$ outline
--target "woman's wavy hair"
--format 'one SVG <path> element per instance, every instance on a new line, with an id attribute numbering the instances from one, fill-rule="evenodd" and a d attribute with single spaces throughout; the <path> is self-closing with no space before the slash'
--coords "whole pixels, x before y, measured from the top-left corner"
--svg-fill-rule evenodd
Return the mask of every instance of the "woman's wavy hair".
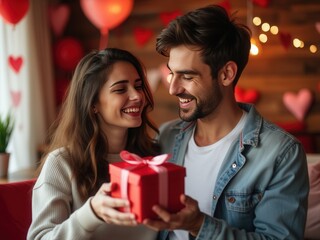
<path id="1" fill-rule="evenodd" d="M 104 135 L 98 123 L 98 119 L 93 110 L 93 106 L 97 102 L 100 91 L 107 80 L 110 67 L 115 63 L 119 61 L 125 61 L 130 63 L 134 66 L 143 82 L 143 89 L 146 99 L 146 105 L 143 110 L 142 115 L 142 125 L 136 128 L 129 128 L 126 149 L 127 150 L 143 156 L 155 155 L 159 153 L 159 148 L 157 144 L 150 135 L 152 131 L 159 133 L 157 128 L 147 115 L 154 107 L 153 97 L 146 78 L 145 69 L 141 62 L 133 55 L 129 52 L 125 50 L 113 48 L 109 48 L 99 51 L 94 51 L 85 56 L 79 63 L 76 68 L 64 103 L 57 119 L 51 127 L 48 139 L 49 145 L 46 154 L 56 149 L 63 148 L 67 151 L 61 151 L 64 157 L 70 165 L 73 176 L 77 183 L 78 189 L 82 198 L 85 199 L 94 194 L 99 188 L 101 183 L 108 181 L 108 166 L 107 161 L 108 147 L 107 136 Z"/>
<path id="2" fill-rule="evenodd" d="M 228 14 L 224 8 L 218 5 L 209 5 L 209 6 L 197 9 L 186 14 L 178 17 L 169 24 L 159 35 L 156 42 L 156 49 L 158 53 L 168 57 L 170 49 L 177 46 L 182 45 L 193 47 L 201 51 L 202 56 L 204 63 L 210 66 L 212 78 L 216 80 L 219 70 L 229 61 L 233 61 L 238 65 L 238 70 L 234 82 L 234 87 L 240 77 L 240 76 L 248 61 L 251 44 L 250 42 L 251 32 L 248 27 L 235 21 L 235 18 L 230 18 Z"/>

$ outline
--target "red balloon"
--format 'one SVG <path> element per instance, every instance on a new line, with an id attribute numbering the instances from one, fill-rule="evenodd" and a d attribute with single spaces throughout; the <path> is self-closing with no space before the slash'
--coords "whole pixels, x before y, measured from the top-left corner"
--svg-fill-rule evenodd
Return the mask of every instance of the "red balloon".
<path id="1" fill-rule="evenodd" d="M 78 63 L 84 55 L 84 51 L 81 43 L 76 39 L 71 37 L 69 37 L 58 40 L 54 47 L 54 57 L 56 65 L 63 70 L 69 71 L 73 71 Z"/>
<path id="2" fill-rule="evenodd" d="M 0 0 L 0 14 L 4 19 L 7 22 L 12 24 L 16 24 L 24 17 L 28 10 L 29 6 L 29 0 Z"/>
<path id="3" fill-rule="evenodd" d="M 117 27 L 121 23 L 128 17 L 131 12 L 133 5 L 133 0 L 80 0 L 81 7 L 87 17 L 92 23 L 94 25 L 99 28 L 101 32 L 106 32 L 111 29 Z"/>

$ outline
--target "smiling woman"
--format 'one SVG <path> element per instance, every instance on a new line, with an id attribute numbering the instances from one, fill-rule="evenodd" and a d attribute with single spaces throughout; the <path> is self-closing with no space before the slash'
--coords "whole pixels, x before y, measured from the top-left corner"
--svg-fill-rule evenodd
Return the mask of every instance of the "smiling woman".
<path id="1" fill-rule="evenodd" d="M 98 239 L 155 239 L 158 233 L 137 223 L 134 214 L 120 212 L 117 208 L 128 206 L 129 202 L 125 199 L 113 198 L 110 195 L 112 188 L 108 171 L 109 163 L 121 161 L 119 154 L 121 150 L 127 150 L 142 156 L 151 156 L 159 153 L 159 147 L 149 134 L 151 129 L 157 133 L 157 129 L 148 117 L 149 111 L 153 109 L 153 99 L 146 78 L 144 68 L 137 58 L 127 51 L 113 48 L 109 48 L 99 51 L 94 51 L 88 54 L 79 62 L 72 79 L 70 89 L 63 105 L 58 119 L 52 127 L 52 133 L 49 137 L 50 145 L 40 168 L 41 171 L 33 190 L 33 201 L 32 205 L 33 219 L 28 235 L 28 239 L 35 239 L 40 236 L 44 236 L 48 239 L 70 239 L 75 237 L 79 239 L 87 238 Z"/>

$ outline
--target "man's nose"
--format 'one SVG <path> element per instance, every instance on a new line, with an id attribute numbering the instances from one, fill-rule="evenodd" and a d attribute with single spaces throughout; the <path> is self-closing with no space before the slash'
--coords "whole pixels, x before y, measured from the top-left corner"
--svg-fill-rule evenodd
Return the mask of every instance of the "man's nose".
<path id="1" fill-rule="evenodd" d="M 181 88 L 182 89 L 180 82 L 175 76 L 172 76 L 169 83 L 169 94 L 172 95 L 176 95 L 182 92 Z"/>

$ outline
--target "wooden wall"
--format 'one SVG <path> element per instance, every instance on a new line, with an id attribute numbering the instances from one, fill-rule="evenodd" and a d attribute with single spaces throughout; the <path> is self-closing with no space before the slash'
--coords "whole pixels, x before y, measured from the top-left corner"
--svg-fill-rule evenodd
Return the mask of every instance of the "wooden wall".
<path id="1" fill-rule="evenodd" d="M 286 49 L 278 36 L 269 35 L 269 41 L 261 46 L 263 51 L 257 56 L 251 56 L 247 67 L 238 86 L 246 90 L 251 89 L 257 90 L 260 96 L 255 104 L 259 111 L 268 119 L 275 122 L 291 123 L 297 121 L 293 114 L 286 108 L 283 102 L 283 95 L 287 92 L 297 93 L 301 89 L 306 88 L 312 91 L 314 100 L 304 120 L 306 127 L 303 132 L 313 137 L 317 152 L 320 152 L 320 40 L 320 35 L 315 28 L 315 23 L 320 21 L 320 0 L 290 0 L 272 1 L 268 7 L 261 7 L 254 5 L 253 10 L 248 12 L 246 0 L 230 0 L 232 11 L 237 11 L 237 16 L 241 22 L 248 23 L 247 16 L 260 16 L 262 20 L 278 26 L 281 32 L 289 33 L 293 37 L 297 37 L 304 41 L 306 46 L 313 43 L 318 45 L 318 52 L 314 54 L 310 53 L 308 48 L 296 49 L 292 47 Z M 161 13 L 168 13 L 174 11 L 186 12 L 192 9 L 214 3 L 220 3 L 220 1 L 199 0 L 195 1 L 189 0 L 135 0 L 132 12 L 128 19 L 118 27 L 110 31 L 108 46 L 124 48 L 131 51 L 140 58 L 148 69 L 157 69 L 162 63 L 166 63 L 166 59 L 155 53 L 155 38 L 164 26 L 159 17 Z M 71 5 L 72 13 L 65 34 L 67 36 L 73 36 L 82 41 L 86 52 L 99 48 L 99 31 L 84 15 L 78 1 L 62 1 Z M 163 122 L 177 117 L 177 105 L 176 98 L 169 95 L 164 85 L 160 83 L 154 94 L 156 107 L 152 115 L 158 125 Z M 141 46 L 136 43 L 133 32 L 136 27 L 152 30 L 153 36 L 145 45 Z M 257 27 L 252 27 L 253 32 L 256 36 L 260 31 Z"/>

